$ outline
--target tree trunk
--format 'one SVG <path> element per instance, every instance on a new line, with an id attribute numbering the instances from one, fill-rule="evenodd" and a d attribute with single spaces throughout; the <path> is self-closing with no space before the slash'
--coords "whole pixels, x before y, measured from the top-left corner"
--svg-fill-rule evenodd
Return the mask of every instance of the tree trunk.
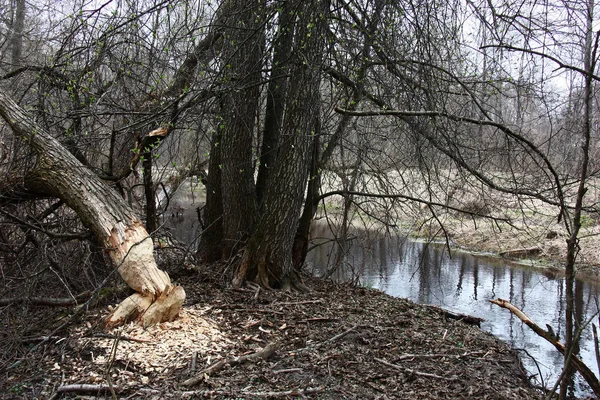
<path id="1" fill-rule="evenodd" d="M 296 3 L 297 15 L 299 19 L 292 55 L 293 64 L 288 92 L 287 108 L 282 129 L 277 157 L 269 180 L 259 223 L 248 244 L 241 262 L 236 271 L 233 282 L 234 286 L 238 286 L 250 278 L 267 287 L 294 288 L 303 289 L 292 260 L 292 249 L 306 186 L 309 167 L 311 146 L 317 129 L 314 114 L 320 110 L 320 99 L 319 95 L 325 16 L 329 9 L 329 2 L 315 0 Z"/>
<path id="2" fill-rule="evenodd" d="M 302 214 L 299 221 L 293 244 L 293 263 L 295 271 L 301 271 L 303 265 L 307 254 L 310 235 L 310 231 L 313 219 L 318 209 L 319 198 L 319 192 L 321 185 L 321 174 L 319 171 L 319 162 L 318 164 L 320 141 L 321 127 L 320 118 L 317 121 L 317 133 L 313 141 L 310 165 L 308 186 Z"/>
<path id="3" fill-rule="evenodd" d="M 223 257 L 228 258 L 245 243 L 252 231 L 257 210 L 255 195 L 253 163 L 253 136 L 256 123 L 262 66 L 262 51 L 264 38 L 263 27 L 264 0 L 233 0 L 234 8 L 226 18 L 227 24 L 225 31 L 223 62 L 228 66 L 223 69 L 223 81 L 226 91 L 222 98 L 222 114 L 224 129 L 222 141 L 222 163 L 223 229 L 224 238 L 223 247 Z"/>
<path id="4" fill-rule="evenodd" d="M 22 109 L 2 92 L 0 92 L 0 114 L 11 127 L 15 134 L 24 140 L 37 154 L 35 166 L 27 175 L 25 183 L 29 188 L 42 194 L 59 197 L 75 211 L 86 226 L 90 228 L 125 282 L 137 292 L 121 303 L 107 319 L 107 327 L 112 327 L 134 319 L 139 319 L 144 326 L 175 319 L 185 299 L 185 293 L 182 287 L 172 285 L 169 276 L 157 267 L 153 252 L 153 243 L 143 225 L 126 202 L 112 189 L 104 184 L 96 175 L 86 168 L 56 140 L 35 123 Z"/>
<path id="5" fill-rule="evenodd" d="M 581 149 L 580 177 L 572 220 L 572 230 L 567 241 L 567 257 L 565 269 L 565 284 L 566 300 L 565 323 L 565 361 L 559 396 L 560 400 L 567 398 L 567 388 L 572 385 L 572 366 L 568 361 L 571 355 L 575 355 L 578 348 L 578 340 L 575 333 L 578 327 L 574 318 L 575 305 L 574 294 L 574 287 L 576 272 L 575 266 L 579 245 L 579 232 L 581 228 L 583 200 L 587 190 L 588 172 L 590 156 L 590 147 L 592 128 L 593 83 L 592 76 L 596 68 L 596 53 L 598 49 L 598 35 L 594 44 L 592 26 L 593 20 L 594 0 L 588 0 L 587 4 L 586 39 L 584 51 L 584 69 L 586 74 L 584 78 L 584 109 L 582 133 L 583 138 Z"/>
<path id="6" fill-rule="evenodd" d="M 206 203 L 203 216 L 205 228 L 202 233 L 198 250 L 196 256 L 201 262 L 208 263 L 216 262 L 222 258 L 223 226 L 222 216 L 223 216 L 222 194 L 221 185 L 222 178 L 221 167 L 221 149 L 220 144 L 222 136 L 222 130 L 218 126 L 211 140 L 210 154 L 207 180 L 206 185 Z"/>
<path id="7" fill-rule="evenodd" d="M 25 0 L 16 0 L 16 7 L 12 29 L 13 30 L 11 38 L 11 61 L 13 67 L 18 67 L 21 63 L 22 59 L 23 41 L 23 36 L 25 16 Z"/>
<path id="8" fill-rule="evenodd" d="M 293 0 L 285 0 L 279 15 L 279 23 L 277 37 L 275 38 L 272 62 L 272 68 L 266 95 L 266 103 L 264 123 L 256 186 L 257 200 L 260 209 L 262 207 L 272 165 L 277 156 L 278 141 L 284 116 L 286 95 L 288 84 L 289 59 L 292 49 L 295 20 L 292 7 Z"/>
<path id="9" fill-rule="evenodd" d="M 319 188 L 321 188 L 322 172 L 326 167 L 335 150 L 338 146 L 338 142 L 344 135 L 352 117 L 343 114 L 336 129 L 321 153 L 320 148 L 320 120 L 318 124 L 319 128 L 316 133 L 311 165 L 309 185 L 303 211 L 294 242 L 293 259 L 296 270 L 300 270 L 306 258 L 312 221 L 318 209 Z M 354 81 L 348 79 L 352 88 L 352 97 L 346 101 L 346 109 L 356 110 L 364 97 L 363 93 L 368 70 L 371 66 L 371 49 L 374 35 L 379 25 L 384 4 L 382 0 L 376 0 L 375 8 L 365 34 L 360 67 Z"/>

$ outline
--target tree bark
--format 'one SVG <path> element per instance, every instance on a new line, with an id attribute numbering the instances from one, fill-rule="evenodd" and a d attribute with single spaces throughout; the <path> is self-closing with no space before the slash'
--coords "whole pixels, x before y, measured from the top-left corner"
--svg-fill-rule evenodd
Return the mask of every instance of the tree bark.
<path id="1" fill-rule="evenodd" d="M 16 8 L 14 16 L 13 30 L 11 38 L 11 61 L 14 67 L 18 67 L 21 63 L 22 59 L 23 43 L 23 36 L 25 16 L 25 0 L 16 0 Z"/>
<path id="2" fill-rule="evenodd" d="M 103 183 L 93 172 L 86 168 L 54 138 L 39 126 L 15 103 L 4 93 L 0 91 L 0 115 L 11 127 L 14 133 L 30 146 L 36 155 L 35 165 L 27 175 L 25 183 L 29 188 L 41 194 L 55 196 L 61 199 L 75 211 L 86 226 L 90 228 L 125 282 L 138 293 L 131 296 L 119 305 L 107 320 L 107 327 L 112 327 L 133 319 L 139 319 L 144 326 L 160 322 L 174 319 L 178 313 L 185 298 L 184 288 L 172 285 L 169 276 L 158 268 L 153 253 L 153 243 L 142 223 L 129 206 L 114 190 Z"/>
<path id="3" fill-rule="evenodd" d="M 278 141 L 283 121 L 288 83 L 289 61 L 292 48 L 295 23 L 292 6 L 293 1 L 287 0 L 283 2 L 279 18 L 278 32 L 275 39 L 272 63 L 272 68 L 266 96 L 266 103 L 264 125 L 256 186 L 257 201 L 261 209 L 266 191 L 272 165 L 277 156 Z"/>
<path id="4" fill-rule="evenodd" d="M 224 34 L 225 38 L 224 42 L 223 61 L 226 65 L 223 69 L 223 83 L 225 87 L 225 93 L 222 98 L 222 116 L 224 127 L 222 142 L 222 152 L 227 156 L 222 158 L 223 234 L 223 257 L 228 258 L 245 243 L 252 231 L 257 210 L 255 195 L 253 161 L 253 138 L 257 114 L 262 65 L 262 51 L 264 38 L 263 27 L 264 0 L 232 0 L 234 6 L 229 15 L 225 17 L 227 24 Z"/>
<path id="5" fill-rule="evenodd" d="M 292 55 L 291 79 L 288 91 L 287 107 L 282 128 L 277 157 L 269 180 L 259 223 L 247 246 L 241 262 L 236 271 L 233 281 L 234 286 L 240 286 L 245 280 L 252 279 L 266 287 L 291 288 L 304 289 L 292 262 L 292 249 L 306 187 L 309 165 L 311 147 L 317 130 L 314 114 L 320 110 L 320 76 L 323 49 L 325 16 L 329 9 L 329 1 L 314 0 L 295 3 L 298 20 Z"/>
<path id="6" fill-rule="evenodd" d="M 223 223 L 222 219 L 223 213 L 222 195 L 221 184 L 222 180 L 221 163 L 221 149 L 220 144 L 222 136 L 222 130 L 218 126 L 211 140 L 210 154 L 208 172 L 208 176 L 206 180 L 206 204 L 204 210 L 204 225 L 206 226 L 201 235 L 200 242 L 196 256 L 201 262 L 208 263 L 216 262 L 222 258 L 223 228 Z"/>

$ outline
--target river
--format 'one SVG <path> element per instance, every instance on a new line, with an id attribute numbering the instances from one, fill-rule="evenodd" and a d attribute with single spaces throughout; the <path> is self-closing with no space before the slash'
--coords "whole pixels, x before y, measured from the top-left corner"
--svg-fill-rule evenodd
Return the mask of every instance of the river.
<path id="1" fill-rule="evenodd" d="M 445 246 L 435 243 L 427 243 L 392 234 L 385 234 L 354 229 L 350 234 L 355 237 L 345 255 L 344 262 L 331 277 L 338 281 L 358 281 L 361 285 L 381 290 L 393 296 L 407 298 L 418 303 L 435 305 L 455 312 L 484 318 L 481 328 L 508 342 L 513 348 L 526 350 L 521 352 L 523 363 L 531 375 L 541 376 L 544 384 L 552 386 L 559 375 L 562 367 L 562 357 L 554 347 L 534 333 L 509 311 L 492 304 L 487 300 L 499 298 L 507 299 L 522 310 L 535 322 L 542 327 L 549 323 L 560 337 L 564 337 L 565 294 L 563 278 L 536 268 L 519 265 L 510 265 L 504 260 L 487 256 L 475 256 L 465 252 L 455 251 L 450 254 Z M 318 224 L 312 229 L 313 241 L 322 243 L 310 252 L 307 261 L 307 267 L 313 275 L 322 276 L 330 270 L 336 258 L 336 254 L 331 229 L 325 224 Z M 596 312 L 599 286 L 579 279 L 576 284 L 576 314 L 581 321 L 586 321 Z M 583 331 L 580 356 L 596 372 L 592 331 L 589 327 Z M 580 396 L 589 392 L 587 385 L 578 381 L 576 391 Z"/>
<path id="2" fill-rule="evenodd" d="M 552 386 L 559 375 L 562 367 L 562 357 L 550 344 L 539 337 L 508 311 L 490 303 L 489 299 L 504 298 L 523 310 L 539 326 L 551 325 L 560 337 L 564 337 L 564 320 L 565 308 L 564 279 L 540 269 L 519 265 L 511 265 L 507 261 L 493 257 L 477 256 L 455 250 L 450 255 L 443 245 L 418 241 L 391 233 L 386 234 L 370 231 L 354 229 L 351 233 L 352 239 L 344 256 L 342 265 L 330 277 L 338 281 L 355 281 L 364 286 L 381 290 L 393 296 L 407 298 L 418 303 L 440 306 L 450 311 L 484 318 L 481 328 L 508 342 L 513 348 L 520 349 L 523 363 L 531 375 L 535 375 L 540 383 Z M 204 197 L 194 192 L 198 182 L 189 184 L 187 190 L 180 190 L 174 198 L 174 206 L 179 208 L 180 214 L 170 216 L 166 221 L 176 239 L 193 246 L 200 234 L 195 208 L 203 205 Z M 325 275 L 334 263 L 336 253 L 331 229 L 325 223 L 316 223 L 311 232 L 313 243 L 317 244 L 307 255 L 306 271 L 318 276 Z M 576 313 L 579 320 L 586 321 L 596 312 L 599 286 L 588 282 L 578 280 L 576 286 Z M 580 357 L 596 372 L 592 331 L 589 327 L 583 330 Z M 583 395 L 589 393 L 586 384 L 577 381 L 576 394 Z"/>

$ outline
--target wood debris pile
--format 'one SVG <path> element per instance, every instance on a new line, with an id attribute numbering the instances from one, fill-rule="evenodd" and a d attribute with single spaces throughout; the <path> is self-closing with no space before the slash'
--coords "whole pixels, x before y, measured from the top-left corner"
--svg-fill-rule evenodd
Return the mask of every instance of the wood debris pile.
<path id="1" fill-rule="evenodd" d="M 183 310 L 175 321 L 162 323 L 145 329 L 133 323 L 110 331 L 105 335 L 99 332 L 90 337 L 82 336 L 76 339 L 76 347 L 83 349 L 92 343 L 98 353 L 92 360 L 97 366 L 105 366 L 111 359 L 113 346 L 117 345 L 113 362 L 140 371 L 144 371 L 143 376 L 155 375 L 159 376 L 179 370 L 189 368 L 190 355 L 195 353 L 199 358 L 208 360 L 226 352 L 233 342 L 227 338 L 226 332 L 222 332 L 214 322 L 204 316 L 209 307 L 203 307 L 196 305 Z M 126 374 L 133 378 L 134 374 Z"/>

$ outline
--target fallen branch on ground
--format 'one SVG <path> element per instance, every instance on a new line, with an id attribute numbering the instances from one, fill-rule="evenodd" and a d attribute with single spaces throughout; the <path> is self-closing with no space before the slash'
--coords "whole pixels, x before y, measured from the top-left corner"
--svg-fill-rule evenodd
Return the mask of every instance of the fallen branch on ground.
<path id="1" fill-rule="evenodd" d="M 490 302 L 508 310 L 520 319 L 524 323 L 528 326 L 537 334 L 552 344 L 561 354 L 565 355 L 565 346 L 557 340 L 556 336 L 550 332 L 541 328 L 535 323 L 522 311 L 508 301 L 499 298 L 494 300 L 489 300 Z M 600 397 L 600 382 L 593 372 L 580 358 L 573 354 L 571 356 L 571 363 L 586 381 L 596 396 Z"/>
<path id="2" fill-rule="evenodd" d="M 234 392 L 227 390 L 208 390 L 186 391 L 181 391 L 172 393 L 182 398 L 199 397 L 208 397 L 219 396 L 236 397 L 241 395 L 249 397 L 301 397 L 322 392 L 325 387 L 309 388 L 303 389 L 293 389 L 285 391 L 243 392 Z M 109 385 L 101 384 L 72 384 L 58 387 L 53 395 L 49 400 L 54 400 L 67 393 L 91 394 L 96 395 L 110 393 Z M 120 394 L 131 393 L 131 392 L 155 395 L 162 395 L 161 391 L 155 389 L 134 387 L 121 387 L 113 386 L 114 392 Z"/>
<path id="3" fill-rule="evenodd" d="M 79 304 L 80 301 L 88 299 L 91 295 L 91 291 L 87 291 L 70 298 L 58 298 L 36 297 L 20 297 L 4 298 L 0 299 L 0 306 L 5 306 L 15 304 L 28 304 L 40 306 L 52 306 L 56 307 L 63 306 L 70 306 Z"/>
<path id="4" fill-rule="evenodd" d="M 440 307 L 432 306 L 428 306 L 433 309 L 434 309 L 447 318 L 463 322 L 467 324 L 476 326 L 480 327 L 481 322 L 486 321 L 482 318 L 476 317 L 469 315 L 451 312 Z"/>
<path id="5" fill-rule="evenodd" d="M 226 360 L 221 360 L 208 367 L 195 376 L 181 383 L 181 386 L 192 386 L 197 384 L 204 380 L 205 375 L 209 375 L 220 370 L 226 365 L 231 365 L 231 366 L 247 362 L 255 362 L 268 359 L 277 349 L 278 345 L 275 343 L 270 343 L 263 348 L 253 353 L 238 357 L 236 357 Z"/>
<path id="6" fill-rule="evenodd" d="M 72 384 L 68 385 L 59 386 L 49 399 L 50 400 L 54 400 L 60 398 L 62 394 L 70 393 L 85 394 L 92 394 L 96 396 L 104 394 L 105 395 L 111 393 L 111 387 L 106 384 Z M 151 394 L 156 395 L 161 393 L 159 390 L 146 388 L 141 388 L 133 386 L 131 387 L 125 387 L 113 386 L 112 389 L 115 394 L 123 394 L 133 392 L 141 392 L 145 394 Z"/>
<path id="7" fill-rule="evenodd" d="M 148 339 L 134 338 L 136 337 L 126 336 L 119 336 L 100 332 L 96 332 L 89 336 L 93 337 L 109 339 L 117 339 L 125 341 L 129 341 L 141 343 L 152 343 L 153 341 Z"/>
<path id="8" fill-rule="evenodd" d="M 417 371 L 412 369 L 399 366 L 388 362 L 382 359 L 374 358 L 374 360 L 399 371 L 422 377 L 429 378 L 439 379 L 449 381 L 455 381 L 459 378 L 455 376 L 450 377 L 446 377 L 439 375 L 428 373 Z"/>
<path id="9" fill-rule="evenodd" d="M 322 392 L 324 388 L 319 386 L 318 388 L 296 389 L 285 391 L 275 392 L 271 391 L 259 392 L 234 392 L 226 390 L 213 390 L 193 391 L 181 392 L 180 394 L 182 398 L 195 397 L 210 397 L 219 396 L 236 397 L 240 396 L 257 397 L 287 397 L 291 396 L 296 397 L 301 397 Z"/>
<path id="10" fill-rule="evenodd" d="M 298 353 L 311 349 L 317 349 L 326 344 L 337 340 L 345 336 L 353 331 L 357 328 L 361 326 L 362 325 L 354 325 L 354 326 L 345 331 L 330 338 L 313 346 L 309 346 L 302 348 L 289 351 L 292 353 Z"/>
<path id="11" fill-rule="evenodd" d="M 325 301 L 322 299 L 316 299 L 314 300 L 309 300 L 293 302 L 275 302 L 271 305 L 274 306 L 279 306 L 286 305 L 284 306 L 291 305 L 302 305 L 309 304 L 322 303 Z"/>
<path id="12" fill-rule="evenodd" d="M 473 356 L 479 356 L 487 354 L 481 351 L 475 352 L 467 352 L 463 354 L 442 354 L 444 353 L 438 354 L 404 354 L 395 359 L 396 362 L 401 361 L 407 360 L 411 360 L 417 358 L 451 358 L 458 359 Z"/>

